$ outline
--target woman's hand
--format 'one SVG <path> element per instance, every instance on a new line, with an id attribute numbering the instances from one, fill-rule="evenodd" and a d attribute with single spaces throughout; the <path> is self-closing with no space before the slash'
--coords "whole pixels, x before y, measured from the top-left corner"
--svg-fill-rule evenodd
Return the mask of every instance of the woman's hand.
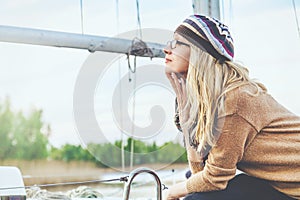
<path id="1" fill-rule="evenodd" d="M 176 94 L 178 106 L 179 116 L 179 120 L 180 118 L 181 125 L 185 123 L 187 121 L 189 113 L 189 107 L 186 107 L 187 101 L 186 83 L 184 75 L 174 73 L 168 69 L 166 69 L 166 75 L 170 82 Z"/>
<path id="2" fill-rule="evenodd" d="M 165 200 L 179 200 L 180 197 L 183 197 L 187 195 L 188 193 L 188 192 L 186 188 L 186 182 L 180 182 L 182 183 L 178 183 L 172 186 L 168 189 L 164 190 L 163 191 L 162 199 Z"/>
<path id="3" fill-rule="evenodd" d="M 189 144 L 189 136 L 188 131 L 190 130 L 184 127 L 184 123 L 188 120 L 190 108 L 188 105 L 185 109 L 185 107 L 187 103 L 187 93 L 186 88 L 185 75 L 178 74 L 182 78 L 178 78 L 176 74 L 168 68 L 166 68 L 165 71 L 166 75 L 170 82 L 176 94 L 177 98 L 178 107 L 177 108 L 179 112 L 179 119 L 182 130 L 184 136 L 185 144 Z M 204 158 L 191 146 L 190 145 L 186 145 L 188 160 L 194 162 L 198 162 L 202 163 L 204 162 Z"/>

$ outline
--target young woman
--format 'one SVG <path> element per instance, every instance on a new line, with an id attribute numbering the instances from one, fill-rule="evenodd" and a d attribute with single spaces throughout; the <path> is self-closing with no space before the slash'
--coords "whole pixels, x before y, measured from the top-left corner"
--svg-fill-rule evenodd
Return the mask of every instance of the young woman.
<path id="1" fill-rule="evenodd" d="M 175 31 L 173 40 L 168 42 L 164 50 L 166 62 L 166 74 L 170 81 L 176 94 L 176 124 L 183 134 L 187 151 L 189 164 L 192 174 L 190 178 L 169 188 L 166 193 L 166 199 L 177 199 L 181 197 L 188 199 L 211 200 L 238 200 L 242 199 L 267 200 L 300 199 L 300 118 L 276 102 L 268 93 L 264 85 L 249 78 L 247 69 L 233 61 L 234 54 L 233 41 L 227 26 L 215 19 L 199 15 L 191 15 Z M 236 169 L 242 170 L 243 174 L 236 175 Z"/>

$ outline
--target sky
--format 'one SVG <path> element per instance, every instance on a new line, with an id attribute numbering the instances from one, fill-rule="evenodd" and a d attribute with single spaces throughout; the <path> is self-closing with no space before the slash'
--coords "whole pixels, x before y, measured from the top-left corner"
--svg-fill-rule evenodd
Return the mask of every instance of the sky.
<path id="1" fill-rule="evenodd" d="M 50 143 L 57 147 L 67 143 L 76 144 L 82 144 L 82 133 L 78 133 L 78 126 L 74 120 L 73 95 L 77 81 L 85 62 L 91 58 L 91 53 L 85 50 L 62 48 L 0 42 L 0 102 L 8 96 L 15 111 L 21 110 L 25 113 L 29 113 L 34 108 L 43 110 L 43 121 L 51 126 Z M 233 36 L 235 47 L 235 60 L 241 62 L 248 67 L 251 77 L 260 81 L 266 85 L 270 94 L 282 104 L 296 114 L 300 115 L 300 81 L 299 77 L 300 71 L 300 38 L 297 27 L 292 1 L 282 0 L 234 0 L 230 1 L 222 1 L 224 5 L 223 21 L 228 25 Z M 80 1 L 60 0 L 26 0 L 0 0 L 0 25 L 16 26 L 74 33 L 82 33 L 80 6 Z M 83 0 L 83 30 L 84 34 L 112 37 L 130 31 L 135 31 L 138 27 L 137 19 L 136 2 L 132 0 L 119 0 L 119 11 L 117 16 L 116 1 Z M 176 138 L 176 130 L 172 122 L 173 118 L 174 94 L 169 90 L 161 86 L 153 84 L 138 89 L 135 94 L 135 100 L 131 97 L 128 101 L 128 111 L 130 116 L 135 113 L 135 123 L 139 126 L 146 126 L 152 123 L 150 113 L 151 108 L 155 105 L 160 105 L 165 110 L 166 120 L 159 134 L 151 135 L 151 140 L 164 141 Z M 123 55 L 120 59 L 120 73 L 118 61 L 112 64 L 98 83 L 94 96 L 95 115 L 98 123 L 108 140 L 113 141 L 119 139 L 121 135 L 113 115 L 112 102 L 111 98 L 119 80 L 119 73 L 124 77 L 128 71 L 126 59 Z M 193 13 L 192 1 L 182 0 L 154 0 L 150 1 L 140 1 L 140 16 L 142 28 L 167 30 L 171 33 L 189 15 Z M 163 66 L 164 59 L 138 59 L 138 67 L 146 65 L 156 65 Z M 295 0 L 298 18 L 300 19 L 300 0 Z M 168 38 L 152 38 L 163 42 Z M 143 79 L 142 74 L 137 73 L 136 76 Z M 134 100 L 136 105 L 134 112 L 132 104 Z"/>

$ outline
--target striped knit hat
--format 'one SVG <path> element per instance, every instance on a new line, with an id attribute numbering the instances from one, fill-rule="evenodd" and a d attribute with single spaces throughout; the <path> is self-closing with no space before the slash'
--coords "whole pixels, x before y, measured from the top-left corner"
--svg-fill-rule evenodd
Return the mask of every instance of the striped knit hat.
<path id="1" fill-rule="evenodd" d="M 216 19 L 205 16 L 199 15 L 192 15 L 184 20 L 180 25 L 175 31 L 176 32 L 184 37 L 189 41 L 198 47 L 207 52 L 217 59 L 221 61 L 222 60 L 228 60 L 232 61 L 234 56 L 234 51 L 233 40 L 228 29 L 228 27 Z"/>

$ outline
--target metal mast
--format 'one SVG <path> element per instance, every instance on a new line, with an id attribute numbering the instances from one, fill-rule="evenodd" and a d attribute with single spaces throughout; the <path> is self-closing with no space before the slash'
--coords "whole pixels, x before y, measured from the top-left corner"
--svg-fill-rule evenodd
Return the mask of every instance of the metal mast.
<path id="1" fill-rule="evenodd" d="M 219 0 L 193 0 L 193 6 L 194 14 L 202 14 L 208 16 L 213 17 L 217 19 L 220 19 L 220 4 Z"/>

